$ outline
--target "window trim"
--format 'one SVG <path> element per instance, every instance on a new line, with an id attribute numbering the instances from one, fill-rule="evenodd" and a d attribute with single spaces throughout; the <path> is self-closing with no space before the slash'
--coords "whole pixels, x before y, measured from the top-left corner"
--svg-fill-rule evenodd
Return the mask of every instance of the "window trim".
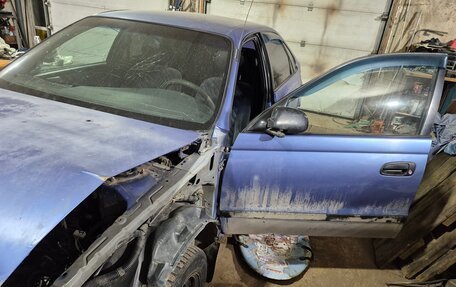
<path id="1" fill-rule="evenodd" d="M 262 36 L 260 38 L 262 44 L 263 44 L 266 56 L 269 69 L 269 73 L 271 78 L 271 83 L 274 93 L 282 87 L 289 79 L 295 75 L 298 70 L 298 69 L 297 65 L 296 68 L 292 71 L 290 71 L 290 75 L 285 79 L 283 81 L 279 86 L 274 87 L 272 77 L 272 68 L 271 63 L 268 52 L 267 51 L 266 44 Z M 275 39 L 278 39 L 281 43 L 284 48 L 285 53 L 287 56 L 290 67 L 291 69 L 290 57 L 289 52 L 290 54 L 289 48 L 286 44 L 286 43 L 278 34 L 271 31 L 265 31 L 267 32 L 263 32 L 259 33 L 262 35 L 265 34 L 270 34 L 275 36 Z M 293 56 L 294 61 L 295 59 L 294 54 Z M 294 62 L 297 64 L 297 62 L 295 61 Z"/>
<path id="2" fill-rule="evenodd" d="M 267 93 L 266 99 L 265 106 L 262 112 L 268 108 L 267 104 L 271 105 L 273 102 L 273 94 L 274 90 L 273 89 L 272 82 L 271 73 L 268 66 L 269 64 L 267 56 L 267 52 L 265 47 L 262 41 L 260 33 L 256 33 L 247 36 L 243 40 L 241 45 L 241 52 L 243 46 L 249 41 L 253 41 L 256 48 L 259 54 L 260 63 L 261 67 L 262 74 L 261 76 L 263 80 L 265 92 Z M 236 76 L 237 76 L 239 71 L 237 71 Z M 239 55 L 242 53 L 240 52 Z"/>
<path id="3" fill-rule="evenodd" d="M 282 41 L 282 42 L 284 46 L 286 51 L 289 58 L 290 66 L 292 69 L 292 74 L 296 73 L 298 69 L 298 65 L 297 61 L 295 57 L 291 51 L 291 50 L 288 46 L 285 41 Z"/>

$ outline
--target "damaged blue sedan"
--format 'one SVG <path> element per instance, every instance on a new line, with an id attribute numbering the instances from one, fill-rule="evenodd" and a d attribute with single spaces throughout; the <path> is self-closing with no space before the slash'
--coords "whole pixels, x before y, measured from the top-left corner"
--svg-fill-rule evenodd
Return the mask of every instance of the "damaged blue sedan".
<path id="1" fill-rule="evenodd" d="M 287 265 L 278 270 L 259 259 L 266 257 L 248 244 L 266 244 L 281 239 L 291 244 L 306 241 L 305 236 L 393 237 L 400 230 L 424 173 L 431 143 L 429 135 L 442 90 L 447 56 L 439 54 L 400 54 L 372 56 L 351 61 L 301 86 L 300 64 L 282 38 L 272 28 L 223 18 L 189 14 L 117 11 L 104 13 L 86 18 L 57 33 L 8 66 L 0 75 L 0 286 L 203 286 L 211 278 L 220 237 L 234 235 L 242 242 L 243 253 L 254 269 L 266 277 L 289 279 L 303 271 L 294 269 L 310 247 L 287 253 Z"/>

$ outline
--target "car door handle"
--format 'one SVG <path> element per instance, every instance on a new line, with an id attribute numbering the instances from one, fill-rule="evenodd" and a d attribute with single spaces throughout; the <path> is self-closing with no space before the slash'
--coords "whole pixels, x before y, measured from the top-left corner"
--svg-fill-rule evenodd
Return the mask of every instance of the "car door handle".
<path id="1" fill-rule="evenodd" d="M 388 162 L 390 163 L 386 163 L 382 166 L 380 170 L 380 174 L 388 176 L 412 176 L 416 168 L 416 164 L 412 162 Z"/>

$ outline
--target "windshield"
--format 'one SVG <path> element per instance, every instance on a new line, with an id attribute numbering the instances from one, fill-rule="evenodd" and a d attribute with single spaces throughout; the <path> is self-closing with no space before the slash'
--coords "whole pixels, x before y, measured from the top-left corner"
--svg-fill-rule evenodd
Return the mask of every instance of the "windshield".
<path id="1" fill-rule="evenodd" d="M 70 26 L 42 43 L 8 67 L 0 75 L 0 87 L 37 96 L 170 126 L 187 129 L 206 129 L 211 126 L 221 102 L 225 86 L 231 49 L 229 40 L 221 36 L 179 28 L 148 23 L 100 17 L 89 17 Z"/>

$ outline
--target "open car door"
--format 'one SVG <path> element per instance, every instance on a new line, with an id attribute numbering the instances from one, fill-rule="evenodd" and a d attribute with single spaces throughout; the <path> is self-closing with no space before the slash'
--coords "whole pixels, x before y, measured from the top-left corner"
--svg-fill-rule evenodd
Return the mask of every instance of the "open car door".
<path id="1" fill-rule="evenodd" d="M 302 86 L 254 119 L 244 131 L 238 135 L 230 153 L 222 181 L 219 208 L 223 231 L 228 234 L 250 234 L 273 233 L 324 236 L 375 237 L 394 237 L 399 231 L 412 203 L 424 173 L 431 144 L 430 132 L 441 95 L 445 72 L 446 54 L 416 54 L 379 55 L 358 59 L 343 65 Z"/>

